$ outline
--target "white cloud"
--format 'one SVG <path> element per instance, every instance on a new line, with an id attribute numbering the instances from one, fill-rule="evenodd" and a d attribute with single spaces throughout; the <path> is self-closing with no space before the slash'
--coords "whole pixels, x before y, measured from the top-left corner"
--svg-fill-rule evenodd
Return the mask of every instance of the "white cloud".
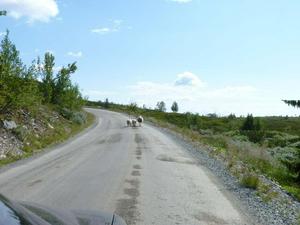
<path id="1" fill-rule="evenodd" d="M 6 33 L 7 32 L 0 32 L 0 37 L 4 36 Z"/>
<path id="2" fill-rule="evenodd" d="M 179 3 L 183 4 L 181 3 L 188 3 L 192 1 L 193 0 L 171 0 L 170 1 Z"/>
<path id="3" fill-rule="evenodd" d="M 114 19 L 116 20 L 112 20 L 112 25 L 109 27 L 105 27 L 95 28 L 91 29 L 92 34 L 93 33 L 101 34 L 103 34 L 101 35 L 106 34 L 114 32 L 118 32 L 121 28 L 121 26 L 123 22 L 124 21 L 120 20 Z"/>
<path id="4" fill-rule="evenodd" d="M 95 28 L 90 31 L 93 33 L 105 34 L 111 32 L 113 31 L 109 28 L 105 27 L 101 28 Z"/>
<path id="5" fill-rule="evenodd" d="M 58 6 L 55 0 L 1 0 L 0 3 L 0 8 L 7 10 L 9 16 L 14 17 L 12 18 L 18 19 L 23 17 L 27 18 L 27 22 L 31 23 L 36 21 L 47 22 L 52 18 L 57 16 L 59 12 L 58 7 Z"/>
<path id="6" fill-rule="evenodd" d="M 177 75 L 177 79 L 175 81 L 175 85 L 178 86 L 196 86 L 201 87 L 199 86 L 204 86 L 204 84 L 199 78 L 199 77 L 194 74 L 190 72 L 184 72 L 182 73 Z"/>
<path id="7" fill-rule="evenodd" d="M 72 57 L 79 58 L 83 56 L 83 53 L 81 51 L 75 52 L 70 51 L 70 52 L 67 53 L 67 55 Z"/>

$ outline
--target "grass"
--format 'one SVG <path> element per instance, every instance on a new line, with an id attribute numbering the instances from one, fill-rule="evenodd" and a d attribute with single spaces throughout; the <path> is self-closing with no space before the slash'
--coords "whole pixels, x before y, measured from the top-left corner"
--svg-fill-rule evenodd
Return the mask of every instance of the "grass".
<path id="1" fill-rule="evenodd" d="M 31 144 L 32 145 L 26 146 L 25 146 L 23 150 L 28 153 L 33 152 L 39 151 L 40 149 L 54 145 L 62 142 L 66 140 L 75 135 L 84 129 L 90 126 L 94 121 L 94 116 L 90 113 L 87 112 L 87 119 L 86 123 L 82 124 L 80 124 L 66 120 L 65 119 L 63 123 L 58 123 L 53 126 L 56 127 L 52 130 L 49 130 L 48 134 L 37 138 L 37 137 L 33 135 L 28 138 L 28 140 Z"/>
<path id="2" fill-rule="evenodd" d="M 255 191 L 258 187 L 260 181 L 259 180 L 258 176 L 251 174 L 246 174 L 244 175 L 243 175 L 240 181 L 240 184 L 243 186 L 247 188 L 255 189 Z"/>
<path id="3" fill-rule="evenodd" d="M 300 186 L 297 185 L 293 186 L 288 185 L 284 185 L 283 188 L 285 190 L 291 194 L 293 196 L 298 199 L 300 199 Z"/>

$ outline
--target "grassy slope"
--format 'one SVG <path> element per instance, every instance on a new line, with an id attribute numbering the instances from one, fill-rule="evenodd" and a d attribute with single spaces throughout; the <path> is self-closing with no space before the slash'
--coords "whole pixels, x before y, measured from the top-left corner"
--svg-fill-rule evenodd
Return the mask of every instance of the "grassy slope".
<path id="1" fill-rule="evenodd" d="M 0 160 L 0 166 L 8 164 L 17 160 L 29 157 L 34 154 L 42 151 L 44 148 L 49 147 L 62 142 L 74 136 L 93 124 L 95 118 L 93 114 L 86 112 L 86 122 L 83 124 L 79 124 L 71 121 L 64 118 L 56 112 L 54 110 L 51 106 L 42 106 L 42 112 L 32 112 L 32 117 L 41 122 L 47 125 L 47 129 L 45 129 L 41 135 L 32 131 L 25 135 L 22 139 L 24 145 L 23 149 L 24 153 L 22 156 L 8 156 L 6 159 Z M 22 125 L 22 118 L 16 115 L 9 118 L 16 121 L 18 125 Z M 48 124 L 51 124 L 51 128 L 50 128 Z"/>

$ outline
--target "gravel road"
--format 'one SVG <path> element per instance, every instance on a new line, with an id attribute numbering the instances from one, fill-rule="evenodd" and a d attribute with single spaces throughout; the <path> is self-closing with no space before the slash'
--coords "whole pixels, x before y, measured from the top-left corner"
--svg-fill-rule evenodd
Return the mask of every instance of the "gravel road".
<path id="1" fill-rule="evenodd" d="M 222 185 L 214 175 L 194 160 L 192 156 L 184 148 L 158 129 L 145 124 L 141 127 L 135 128 L 125 127 L 127 117 L 117 113 L 93 109 L 87 109 L 98 117 L 96 125 L 73 140 L 58 146 L 54 149 L 31 159 L 22 161 L 0 171 L 0 192 L 12 199 L 39 203 L 51 207 L 69 209 L 89 209 L 115 212 L 124 218 L 129 225 L 173 225 L 177 224 L 192 225 L 202 224 L 207 225 L 226 224 L 235 225 L 252 224 L 240 205 Z"/>

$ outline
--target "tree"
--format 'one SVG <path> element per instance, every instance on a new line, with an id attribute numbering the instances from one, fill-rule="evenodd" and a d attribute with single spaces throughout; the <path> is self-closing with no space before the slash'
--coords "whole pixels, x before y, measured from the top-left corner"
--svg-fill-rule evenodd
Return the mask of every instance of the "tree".
<path id="1" fill-rule="evenodd" d="M 252 115 L 253 114 L 248 114 L 241 128 L 241 130 L 245 131 L 254 130 L 255 125 L 254 124 L 254 119 Z"/>
<path id="2" fill-rule="evenodd" d="M 246 118 L 243 124 L 240 129 L 242 134 L 246 135 L 249 139 L 250 141 L 255 142 L 255 143 L 260 142 L 263 140 L 265 133 L 262 129 L 261 123 L 259 119 L 254 119 L 251 113 Z"/>
<path id="3" fill-rule="evenodd" d="M 53 69 L 55 65 L 54 60 L 55 62 L 55 58 L 51 53 L 47 52 L 44 57 L 44 64 L 42 67 L 42 90 L 44 97 L 44 102 L 47 103 L 48 103 L 52 102 L 53 98 L 54 84 L 53 73 Z M 40 69 L 40 66 L 38 62 L 38 66 Z"/>
<path id="4" fill-rule="evenodd" d="M 79 91 L 78 87 L 73 85 L 70 78 L 71 74 L 75 73 L 77 69 L 76 62 L 75 62 L 71 64 L 70 65 L 69 63 L 67 67 L 63 67 L 59 72 L 54 80 L 54 87 L 53 89 L 54 91 L 52 95 L 52 103 L 59 105 L 61 107 L 66 107 L 70 109 L 74 109 L 73 108 L 69 108 L 70 104 L 69 106 L 68 100 L 69 102 L 72 95 L 72 102 L 73 100 L 72 106 L 74 106 L 78 104 L 78 107 L 82 102 L 82 98 Z"/>
<path id="5" fill-rule="evenodd" d="M 108 109 L 106 108 L 109 108 L 109 102 L 108 98 L 105 99 L 104 108 Z"/>
<path id="6" fill-rule="evenodd" d="M 0 45 L 0 113 L 5 113 L 13 110 L 24 109 L 33 110 L 35 106 L 39 105 L 42 99 L 46 103 L 56 104 L 60 109 L 65 108 L 71 111 L 80 109 L 83 104 L 83 99 L 79 89 L 78 85 L 72 83 L 70 77 L 77 69 L 76 63 L 68 64 L 68 66 L 64 67 L 57 73 L 55 79 L 53 69 L 55 64 L 54 62 L 55 58 L 52 54 L 46 53 L 42 64 L 39 58 L 35 61 L 27 68 L 22 62 L 19 56 L 19 52 L 9 38 L 9 32 L 7 31 Z M 42 77 L 42 82 L 38 81 L 38 77 Z"/>
<path id="7" fill-rule="evenodd" d="M 19 52 L 9 38 L 9 32 L 7 31 L 1 43 L 0 50 L 0 108 L 0 112 L 5 112 L 10 109 L 17 108 L 27 103 L 23 101 L 27 94 L 22 91 L 24 87 L 22 83 L 22 79 L 25 74 L 25 68 L 19 56 Z"/>
<path id="8" fill-rule="evenodd" d="M 161 112 L 165 112 L 166 110 L 166 105 L 164 101 L 159 101 L 161 102 L 157 102 L 156 107 L 157 110 Z"/>
<path id="9" fill-rule="evenodd" d="M 178 112 L 179 108 L 177 103 L 178 102 L 174 101 L 171 107 L 171 110 L 174 112 Z"/>

